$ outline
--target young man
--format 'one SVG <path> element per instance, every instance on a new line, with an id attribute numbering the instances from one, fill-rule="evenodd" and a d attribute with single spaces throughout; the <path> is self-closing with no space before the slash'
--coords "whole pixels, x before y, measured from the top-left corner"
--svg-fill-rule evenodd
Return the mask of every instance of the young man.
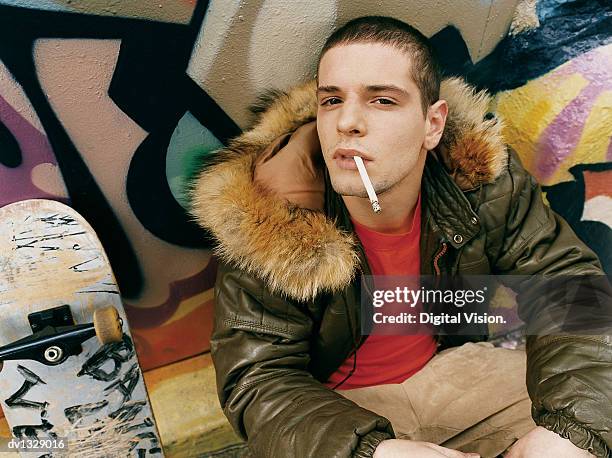
<path id="1" fill-rule="evenodd" d="M 465 457 L 470 452 L 493 457 L 512 446 L 509 457 L 581 456 L 609 456 L 612 445 L 612 342 L 608 336 L 571 337 L 529 336 L 526 352 L 500 349 L 489 344 L 436 339 L 431 336 L 362 336 L 360 326 L 360 283 L 363 275 L 500 274 L 602 274 L 598 259 L 542 201 L 538 186 L 502 142 L 500 122 L 487 113 L 488 98 L 455 79 L 443 82 L 440 98 L 440 74 L 426 38 L 405 23 L 389 18 L 365 17 L 350 22 L 332 35 L 321 53 L 317 81 L 268 99 L 255 126 L 232 142 L 196 180 L 193 192 L 193 214 L 217 238 L 220 263 L 215 294 L 215 320 L 211 346 L 221 407 L 238 435 L 247 441 L 254 457 Z M 375 215 L 353 159 L 355 155 L 362 157 L 383 211 Z M 538 321 L 538 310 L 549 304 L 540 296 L 519 303 L 521 316 Z"/>

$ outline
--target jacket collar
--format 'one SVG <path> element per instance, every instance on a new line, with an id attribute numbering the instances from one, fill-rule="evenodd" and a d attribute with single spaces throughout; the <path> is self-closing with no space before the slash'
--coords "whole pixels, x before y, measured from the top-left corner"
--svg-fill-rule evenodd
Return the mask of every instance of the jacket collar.
<path id="1" fill-rule="evenodd" d="M 255 109 L 259 116 L 254 126 L 232 141 L 196 176 L 191 189 L 191 212 L 199 224 L 208 230 L 216 240 L 215 253 L 222 261 L 232 264 L 263 280 L 272 293 L 300 301 L 310 300 L 323 292 L 335 292 L 347 286 L 354 277 L 359 261 L 354 235 L 341 227 L 329 215 L 338 215 L 325 207 L 325 172 L 317 142 L 313 142 L 312 123 L 315 119 L 317 107 L 314 81 L 285 92 L 262 97 Z M 458 78 L 444 80 L 441 89 L 441 97 L 449 102 L 449 118 L 440 145 L 427 161 L 423 181 L 428 196 L 426 204 L 433 223 L 453 245 L 459 246 L 476 232 L 465 215 L 474 215 L 463 192 L 494 181 L 505 167 L 507 155 L 501 132 L 501 121 L 488 114 L 490 98 L 484 91 L 477 92 Z M 458 244 L 452 237 L 459 232 L 465 240 Z"/>

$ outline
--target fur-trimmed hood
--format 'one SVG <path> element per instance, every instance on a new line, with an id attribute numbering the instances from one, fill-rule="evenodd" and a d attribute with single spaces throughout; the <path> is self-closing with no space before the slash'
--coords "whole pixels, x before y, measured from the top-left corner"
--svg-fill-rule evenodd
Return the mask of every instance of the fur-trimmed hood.
<path id="1" fill-rule="evenodd" d="M 312 299 L 322 292 L 336 291 L 346 286 L 354 277 L 358 262 L 354 236 L 341 230 L 317 205 L 309 205 L 302 202 L 316 202 L 324 191 L 321 153 L 311 146 L 305 153 L 306 144 L 313 145 L 313 123 L 317 110 L 316 85 L 313 81 L 284 92 L 275 92 L 263 98 L 255 111 L 259 113 L 255 126 L 230 142 L 229 146 L 215 156 L 213 163 L 204 168 L 195 179 L 191 191 L 192 214 L 200 225 L 208 230 L 217 241 L 215 253 L 222 261 L 230 263 L 265 281 L 271 292 L 301 301 Z M 443 80 L 440 97 L 449 103 L 449 113 L 444 133 L 436 154 L 461 190 L 465 190 L 493 181 L 505 167 L 507 155 L 501 132 L 501 121 L 488 113 L 491 98 L 483 91 L 477 92 L 458 78 Z M 258 168 L 276 155 L 279 163 L 286 164 L 286 172 L 277 174 L 283 179 L 271 181 L 258 177 Z"/>

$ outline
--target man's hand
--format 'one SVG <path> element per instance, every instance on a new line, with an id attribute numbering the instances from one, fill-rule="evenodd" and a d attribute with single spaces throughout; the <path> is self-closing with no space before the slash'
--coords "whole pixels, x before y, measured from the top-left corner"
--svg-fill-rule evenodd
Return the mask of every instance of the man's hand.
<path id="1" fill-rule="evenodd" d="M 512 445 L 507 453 L 503 455 L 506 458 L 535 458 L 547 456 L 569 458 L 595 458 L 592 454 L 585 450 L 578 448 L 570 441 L 553 432 L 543 427 L 539 426 L 532 430 Z"/>
<path id="2" fill-rule="evenodd" d="M 440 446 L 432 443 L 416 441 L 396 439 L 389 439 L 381 442 L 374 451 L 373 458 L 403 458 L 408 457 L 431 458 L 479 458 L 481 455 L 474 453 L 465 453 Z"/>

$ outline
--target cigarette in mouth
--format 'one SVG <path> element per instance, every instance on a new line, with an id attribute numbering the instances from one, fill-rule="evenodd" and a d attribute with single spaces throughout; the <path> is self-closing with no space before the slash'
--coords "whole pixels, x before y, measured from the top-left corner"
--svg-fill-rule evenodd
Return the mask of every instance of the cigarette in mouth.
<path id="1" fill-rule="evenodd" d="M 380 206 L 375 192 L 366 170 L 365 166 L 361 157 L 357 156 L 352 156 L 356 164 L 362 181 L 365 187 L 374 212 L 377 213 L 381 212 L 381 208 Z"/>

